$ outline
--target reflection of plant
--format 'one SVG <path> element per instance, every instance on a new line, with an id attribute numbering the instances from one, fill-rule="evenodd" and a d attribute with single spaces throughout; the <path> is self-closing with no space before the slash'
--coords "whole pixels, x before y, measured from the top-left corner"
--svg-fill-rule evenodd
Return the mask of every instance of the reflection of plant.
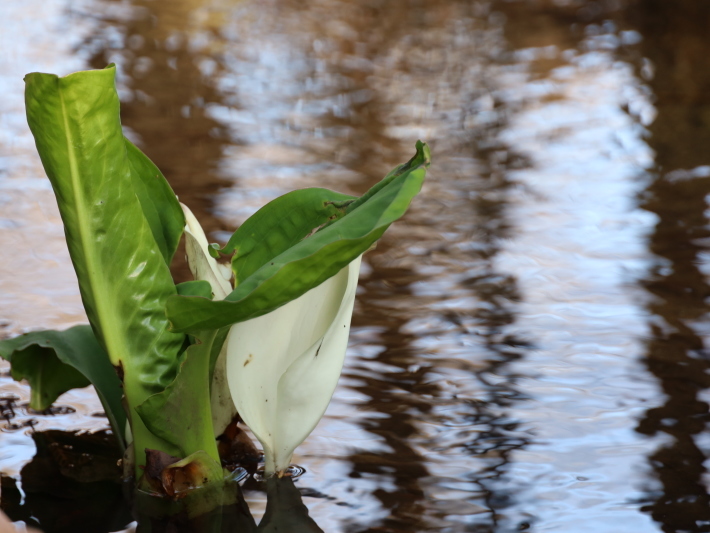
<path id="1" fill-rule="evenodd" d="M 268 474 L 285 469 L 296 446 L 306 438 L 326 409 L 342 366 L 361 256 L 403 214 L 421 186 L 430 159 L 427 146 L 418 142 L 415 158 L 391 172 L 360 199 L 322 189 L 303 189 L 286 194 L 263 207 L 237 230 L 224 248 L 209 246 L 201 228 L 187 208 L 183 209 L 157 167 L 122 135 L 113 66 L 106 69 L 75 73 L 64 78 L 36 72 L 25 77 L 27 116 L 41 158 L 56 195 L 72 262 L 78 277 L 81 295 L 91 326 L 79 326 L 63 332 L 36 332 L 0 343 L 0 356 L 11 361 L 13 377 L 30 381 L 33 409 L 47 408 L 63 391 L 92 382 L 95 386 L 120 444 L 134 450 L 136 473 L 146 464 L 146 449 L 182 459 L 170 466 L 172 472 L 194 463 L 199 473 L 188 479 L 188 488 L 221 476 L 215 435 L 222 432 L 235 410 L 229 395 L 264 447 Z M 175 286 L 168 268 L 184 230 L 189 265 L 197 280 Z M 218 263 L 217 258 L 231 255 L 231 268 Z"/>
<path id="2" fill-rule="evenodd" d="M 212 487 L 198 491 L 185 498 L 206 500 L 211 511 L 196 515 L 185 511 L 185 507 L 198 511 L 206 505 L 184 506 L 185 499 L 178 502 L 138 492 L 132 506 L 128 506 L 124 500 L 120 480 L 120 470 L 115 461 L 115 439 L 103 432 L 89 434 L 50 430 L 31 434 L 37 448 L 34 458 L 21 469 L 21 493 L 16 479 L 0 475 L 0 509 L 13 521 L 23 520 L 27 525 L 49 533 L 63 533 L 79 531 L 105 532 L 123 530 L 137 517 L 141 525 L 137 531 L 185 531 L 207 533 L 230 531 L 242 533 L 292 532 L 317 533 L 322 531 L 309 515 L 299 490 L 290 477 L 279 478 L 274 476 L 251 486 L 265 491 L 267 500 L 266 509 L 257 527 L 238 484 L 233 482 L 221 494 Z M 209 498 L 215 498 L 223 505 L 213 505 Z"/>

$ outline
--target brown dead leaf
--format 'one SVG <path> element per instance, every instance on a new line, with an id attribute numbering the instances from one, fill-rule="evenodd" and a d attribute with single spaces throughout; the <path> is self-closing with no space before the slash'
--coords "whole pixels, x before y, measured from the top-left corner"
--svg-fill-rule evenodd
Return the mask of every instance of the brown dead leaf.
<path id="1" fill-rule="evenodd" d="M 237 423 L 241 420 L 237 414 L 232 420 L 225 430 L 223 434 L 218 437 L 218 450 L 223 466 L 233 472 L 237 467 L 241 467 L 253 474 L 256 470 L 262 454 L 257 449 L 248 435 Z"/>

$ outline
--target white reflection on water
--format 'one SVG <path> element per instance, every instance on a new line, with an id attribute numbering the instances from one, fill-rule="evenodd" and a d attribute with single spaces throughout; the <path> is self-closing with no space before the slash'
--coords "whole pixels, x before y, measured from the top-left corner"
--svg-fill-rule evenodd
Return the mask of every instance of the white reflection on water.
<path id="1" fill-rule="evenodd" d="M 511 413 L 533 425 L 536 443 L 514 453 L 509 475 L 514 479 L 528 479 L 528 490 L 518 498 L 518 512 L 534 517 L 532 522 L 552 531 L 655 531 L 651 518 L 638 512 L 638 503 L 648 485 L 645 457 L 659 445 L 661 440 L 644 438 L 633 430 L 642 413 L 660 400 L 656 384 L 639 361 L 644 355 L 643 339 L 648 336 L 648 318 L 639 305 L 644 298 L 634 286 L 652 260 L 644 242 L 656 222 L 656 217 L 635 207 L 637 194 L 645 188 L 644 170 L 653 164 L 653 155 L 643 139 L 645 129 L 621 108 L 627 104 L 646 116 L 654 114 L 629 65 L 615 60 L 610 52 L 596 50 L 571 56 L 568 66 L 552 70 L 547 80 L 556 93 L 554 102 L 531 101 L 511 122 L 503 136 L 508 143 L 530 157 L 531 167 L 512 173 L 512 177 L 522 185 L 509 213 L 517 223 L 516 232 L 497 257 L 497 266 L 516 275 L 524 297 L 518 308 L 516 327 L 533 332 L 535 348 L 526 359 L 514 365 L 515 370 L 532 377 L 517 384 L 534 401 L 517 405 Z M 514 98 L 526 99 L 527 87 L 517 86 Z"/>

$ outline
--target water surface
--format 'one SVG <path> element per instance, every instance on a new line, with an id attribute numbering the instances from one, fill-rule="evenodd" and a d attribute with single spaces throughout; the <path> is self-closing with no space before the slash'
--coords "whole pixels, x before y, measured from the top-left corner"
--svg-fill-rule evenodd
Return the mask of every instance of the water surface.
<path id="1" fill-rule="evenodd" d="M 266 201 L 297 187 L 320 186 L 360 195 L 392 167 L 409 158 L 418 137 L 430 143 L 434 159 L 425 187 L 406 215 L 365 258 L 345 371 L 326 416 L 293 459 L 308 470 L 298 483 L 313 519 L 327 532 L 507 532 L 511 531 L 710 532 L 706 463 L 709 452 L 707 314 L 710 239 L 707 198 L 710 191 L 710 57 L 706 36 L 710 8 L 699 2 L 616 1 L 385 2 L 358 0 L 238 2 L 231 0 L 28 1 L 0 6 L 0 85 L 0 244 L 6 252 L 0 270 L 0 318 L 3 336 L 41 328 L 61 328 L 85 321 L 55 204 L 24 121 L 22 75 L 37 70 L 61 73 L 118 63 L 123 124 L 218 242 Z M 58 402 L 77 411 L 52 417 L 18 413 L 15 422 L 33 418 L 35 427 L 98 430 L 106 425 L 92 391 L 71 391 Z M 27 427 L 0 433 L 0 471 L 14 476 L 35 451 Z M 27 388 L 4 377 L 0 394 L 27 400 Z M 246 490 L 247 501 L 258 521 L 266 503 L 263 492 Z M 186 268 L 177 262 L 176 278 L 187 279 Z"/>

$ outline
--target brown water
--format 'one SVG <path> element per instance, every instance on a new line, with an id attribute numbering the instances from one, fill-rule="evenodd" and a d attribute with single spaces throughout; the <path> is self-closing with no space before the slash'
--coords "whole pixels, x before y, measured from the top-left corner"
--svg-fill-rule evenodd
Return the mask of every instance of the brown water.
<path id="1" fill-rule="evenodd" d="M 337 0 L 238 2 L 234 0 L 27 0 L 0 2 L 0 212 L 0 319 L 3 336 L 85 321 L 49 183 L 45 179 L 24 119 L 22 75 L 35 70 L 62 73 L 118 63 L 124 125 L 218 241 L 263 203 L 294 188 L 319 185 L 359 195 L 395 165 L 409 158 L 417 137 L 429 141 L 434 158 L 427 183 L 405 219 L 392 227 L 375 251 L 366 256 L 345 372 L 326 416 L 293 459 L 308 470 L 297 482 L 312 517 L 327 532 L 710 532 L 709 475 L 704 464 L 709 454 L 710 353 L 706 347 L 710 291 L 710 96 L 710 3 L 691 0 L 659 0 L 417 1 Z M 70 392 L 58 401 L 77 412 L 42 417 L 19 410 L 12 423 L 41 429 L 103 429 L 100 405 L 90 390 Z M 0 471 L 16 476 L 35 451 L 26 426 L 0 433 Z M 28 398 L 28 391 L 5 375 L 0 382 L 0 397 Z M 245 497 L 257 522 L 265 507 L 265 493 L 246 489 Z"/>

